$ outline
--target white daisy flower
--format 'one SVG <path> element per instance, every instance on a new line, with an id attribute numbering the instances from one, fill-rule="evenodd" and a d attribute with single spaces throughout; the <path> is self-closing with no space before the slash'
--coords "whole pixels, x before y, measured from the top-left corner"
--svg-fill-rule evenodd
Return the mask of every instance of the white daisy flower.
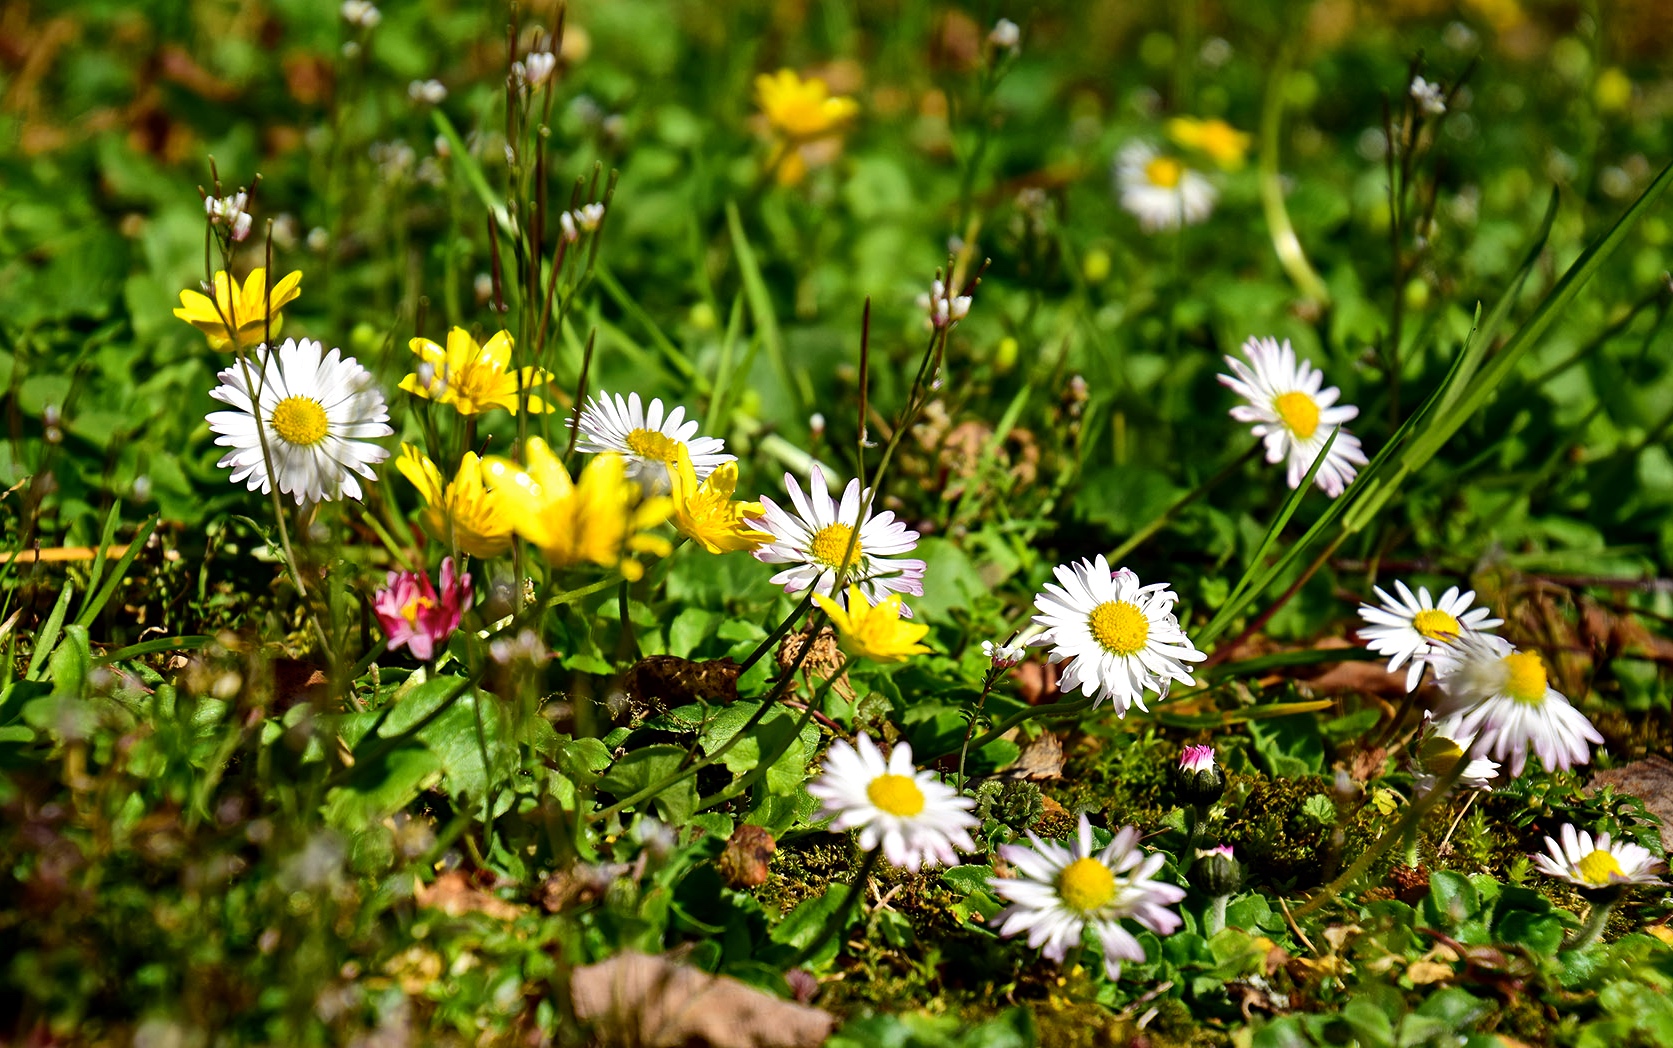
<path id="1" fill-rule="evenodd" d="M 636 392 L 624 397 L 601 392 L 596 399 L 589 396 L 578 421 L 577 450 L 586 453 L 614 452 L 625 459 L 627 476 L 637 479 L 649 492 L 667 492 L 671 486 L 669 467 L 677 461 L 679 447 L 685 446 L 699 483 L 723 463 L 735 461 L 736 457 L 725 453 L 723 439 L 698 436 L 699 422 L 685 419 L 685 408 L 676 405 L 665 414 L 661 398 L 652 399 L 647 411 Z"/>
<path id="2" fill-rule="evenodd" d="M 1239 422 L 1254 423 L 1252 433 L 1264 440 L 1269 464 L 1288 458 L 1288 486 L 1297 487 L 1334 431 L 1358 414 L 1357 406 L 1334 406 L 1340 394 L 1338 387 L 1321 388 L 1323 373 L 1305 361 L 1298 361 L 1289 341 L 1252 337 L 1241 346 L 1252 367 L 1229 356 L 1224 358 L 1234 374 L 1217 376 L 1219 381 L 1250 402 L 1230 409 L 1231 416 Z M 1339 496 L 1367 461 L 1359 439 L 1343 428 L 1314 479 L 1317 485 L 1333 498 Z"/>
<path id="3" fill-rule="evenodd" d="M 1585 890 L 1631 885 L 1660 885 L 1664 883 L 1657 875 L 1667 867 L 1644 847 L 1628 842 L 1613 842 L 1609 833 L 1603 832 L 1594 840 L 1590 833 L 1578 830 L 1571 824 L 1565 824 L 1560 831 L 1560 841 L 1547 836 L 1544 840 L 1550 855 L 1535 855 L 1535 864 L 1541 872 Z"/>
<path id="4" fill-rule="evenodd" d="M 1145 142 L 1133 142 L 1125 147 L 1117 157 L 1116 176 L 1122 207 L 1135 216 L 1144 232 L 1155 233 L 1179 228 L 1183 224 L 1197 224 L 1207 219 L 1212 212 L 1217 194 L 1215 187 L 1205 176 L 1187 167 L 1177 158 L 1161 154 Z"/>
<path id="5" fill-rule="evenodd" d="M 818 593 L 831 596 L 837 569 L 849 552 L 845 582 L 859 585 L 869 601 L 879 604 L 891 591 L 921 596 L 925 562 L 918 559 L 892 559 L 915 548 L 919 534 L 896 519 L 890 510 L 860 518 L 870 499 L 870 489 L 861 489 L 858 478 L 848 482 L 839 504 L 831 497 L 823 471 L 814 465 L 806 497 L 792 474 L 785 473 L 785 482 L 794 513 L 778 506 L 773 500 L 762 495 L 763 517 L 749 522 L 774 536 L 773 540 L 754 550 L 753 555 L 763 563 L 792 565 L 770 579 L 793 595 L 812 587 Z M 850 541 L 858 528 L 858 535 L 849 554 Z M 902 606 L 902 615 L 910 618 L 910 610 Z"/>
<path id="6" fill-rule="evenodd" d="M 1128 917 L 1159 935 L 1172 934 L 1182 921 L 1169 907 L 1186 897 L 1183 888 L 1153 879 L 1165 863 L 1163 854 L 1146 854 L 1138 847 L 1140 832 L 1135 826 L 1124 827 L 1104 850 L 1094 855 L 1091 825 L 1082 813 L 1074 849 L 1047 842 L 1030 832 L 1032 847 L 1004 844 L 998 851 L 1020 876 L 991 881 L 995 893 L 1013 904 L 996 916 L 999 934 L 1009 936 L 1027 932 L 1029 944 L 1054 961 L 1062 962 L 1069 947 L 1080 944 L 1084 929 L 1090 924 L 1101 944 L 1108 978 L 1119 979 L 1121 961 L 1145 962 L 1143 946 L 1120 923 Z"/>
<path id="7" fill-rule="evenodd" d="M 1421 797 L 1430 792 L 1438 781 L 1451 773 L 1459 760 L 1468 760 L 1455 786 L 1459 790 L 1489 791 L 1500 770 L 1500 763 L 1483 757 L 1466 758 L 1476 739 L 1470 734 L 1456 732 L 1435 722 L 1432 714 L 1426 712 L 1416 740 L 1411 751 L 1414 756 L 1411 765 L 1416 793 Z"/>
<path id="8" fill-rule="evenodd" d="M 933 773 L 914 768 L 910 744 L 899 742 L 886 759 L 867 735 L 859 734 L 857 748 L 840 739 L 832 744 L 826 755 L 823 773 L 808 786 L 808 792 L 823 803 L 818 818 L 833 817 L 832 831 L 860 829 L 860 846 L 868 852 L 881 844 L 885 858 L 916 873 L 924 865 L 952 865 L 958 863 L 956 852 L 976 849 L 968 831 L 979 822 L 969 811 L 975 803 L 940 781 Z"/>
<path id="9" fill-rule="evenodd" d="M 1144 694 L 1146 688 L 1165 698 L 1172 681 L 1195 684 L 1186 663 L 1203 661 L 1207 656 L 1193 646 L 1171 610 L 1179 597 L 1164 583 L 1141 586 L 1137 575 L 1126 569 L 1112 573 L 1104 556 L 1055 568 L 1058 584 L 1048 583 L 1034 600 L 1039 611 L 1032 621 L 1047 629 L 1031 643 L 1050 646 L 1049 662 L 1068 661 L 1058 684 L 1063 692 L 1078 690 L 1098 703 L 1109 698 L 1118 717 L 1124 717 L 1131 705 L 1145 711 Z"/>
<path id="10" fill-rule="evenodd" d="M 1466 633 L 1429 657 L 1446 699 L 1438 711 L 1438 729 L 1454 739 L 1473 738 L 1470 754 L 1509 762 L 1511 776 L 1521 775 L 1530 749 L 1537 753 L 1548 771 L 1565 770 L 1590 761 L 1589 743 L 1600 744 L 1604 741 L 1591 722 L 1550 685 L 1545 666 L 1538 653 L 1518 651 L 1500 636 Z"/>
<path id="11" fill-rule="evenodd" d="M 1436 602 L 1425 587 L 1420 587 L 1415 597 L 1403 581 L 1395 581 L 1398 600 L 1380 587 L 1373 587 L 1382 607 L 1362 604 L 1359 609 L 1360 618 L 1371 624 L 1357 633 L 1371 651 L 1389 657 L 1388 672 L 1394 672 L 1410 659 L 1406 685 L 1408 692 L 1416 690 L 1429 656 L 1464 632 L 1486 632 L 1502 624 L 1503 620 L 1491 617 L 1486 607 L 1472 607 L 1475 591 L 1460 591 L 1457 586 L 1449 587 Z"/>
<path id="12" fill-rule="evenodd" d="M 233 448 L 217 464 L 232 469 L 231 481 L 267 493 L 275 483 L 281 492 L 293 496 L 299 504 L 363 496 L 356 475 L 375 480 L 372 466 L 388 457 L 388 450 L 367 441 L 392 434 L 385 402 L 372 377 L 353 357 L 341 357 L 338 348 L 325 353 L 319 341 L 286 339 L 275 356 L 263 346 L 248 360 L 249 376 L 259 391 L 259 417 L 271 462 L 264 459 L 258 419 L 243 363 L 236 363 L 218 373 L 222 384 L 209 394 L 236 410 L 212 412 L 206 417 L 219 445 Z"/>

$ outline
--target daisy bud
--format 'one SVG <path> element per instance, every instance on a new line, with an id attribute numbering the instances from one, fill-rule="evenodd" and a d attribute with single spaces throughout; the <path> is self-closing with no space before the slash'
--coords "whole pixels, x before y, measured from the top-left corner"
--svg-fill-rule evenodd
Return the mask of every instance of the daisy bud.
<path id="1" fill-rule="evenodd" d="M 307 234 L 306 243 L 308 248 L 317 253 L 322 253 L 326 251 L 330 242 L 330 234 L 324 227 L 315 227 Z"/>
<path id="2" fill-rule="evenodd" d="M 1206 745 L 1193 745 L 1185 747 L 1175 774 L 1176 794 L 1183 803 L 1195 806 L 1205 807 L 1216 802 L 1224 792 L 1226 783 L 1224 772 L 1217 764 L 1213 747 Z"/>
<path id="3" fill-rule="evenodd" d="M 1190 867 L 1189 880 L 1194 888 L 1211 898 L 1229 896 L 1240 890 L 1244 879 L 1241 864 L 1235 859 L 1231 845 L 1221 845 L 1213 848 L 1197 850 L 1194 864 Z"/>
<path id="4" fill-rule="evenodd" d="M 1014 51 L 1019 47 L 1020 39 L 1020 30 L 1017 24 L 1006 18 L 1000 18 L 988 35 L 989 42 L 997 49 Z"/>
<path id="5" fill-rule="evenodd" d="M 816 440 L 822 438 L 826 427 L 826 420 L 822 413 L 816 412 L 809 417 L 809 429 L 811 439 Z"/>
<path id="6" fill-rule="evenodd" d="M 483 272 L 477 274 L 473 282 L 473 290 L 478 306 L 485 305 L 493 295 L 493 281 L 490 274 Z"/>
<path id="7" fill-rule="evenodd" d="M 551 52 L 531 52 L 524 61 L 524 78 L 527 84 L 532 87 L 540 86 L 550 78 L 555 69 L 557 60 Z"/>

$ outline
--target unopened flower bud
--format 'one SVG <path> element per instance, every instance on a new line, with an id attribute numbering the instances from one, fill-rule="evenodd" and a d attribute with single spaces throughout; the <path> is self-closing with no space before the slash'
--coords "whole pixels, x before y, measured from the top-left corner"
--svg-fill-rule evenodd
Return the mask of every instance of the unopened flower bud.
<path id="1" fill-rule="evenodd" d="M 1020 44 L 1020 30 L 1017 24 L 1007 18 L 1000 18 L 989 33 L 988 40 L 996 48 L 1006 50 L 1015 50 Z"/>
<path id="2" fill-rule="evenodd" d="M 1213 848 L 1197 850 L 1195 861 L 1189 872 L 1190 884 L 1200 892 L 1210 897 L 1220 897 L 1232 895 L 1241 889 L 1244 879 L 1241 864 L 1234 858 L 1232 846 L 1222 845 Z"/>
<path id="3" fill-rule="evenodd" d="M 381 20 L 381 11 L 369 0 L 345 0 L 340 9 L 342 17 L 351 25 L 367 29 L 375 27 Z"/>
<path id="4" fill-rule="evenodd" d="M 556 56 L 549 52 L 531 52 L 524 60 L 524 80 L 532 87 L 539 86 L 550 78 L 556 66 Z"/>
<path id="5" fill-rule="evenodd" d="M 1213 747 L 1206 745 L 1192 745 L 1185 748 L 1175 774 L 1175 784 L 1177 796 L 1182 803 L 1200 807 L 1205 807 L 1214 803 L 1223 795 L 1226 785 L 1224 772 L 1217 764 Z"/>
<path id="6" fill-rule="evenodd" d="M 758 887 L 768 879 L 771 857 L 776 851 L 776 842 L 771 834 L 760 826 L 744 824 L 737 827 L 729 839 L 725 849 L 716 861 L 722 877 L 730 887 L 741 890 Z"/>
<path id="7" fill-rule="evenodd" d="M 447 89 L 440 81 L 432 78 L 427 80 L 414 80 L 409 83 L 408 93 L 411 100 L 434 105 L 438 104 L 447 98 Z"/>

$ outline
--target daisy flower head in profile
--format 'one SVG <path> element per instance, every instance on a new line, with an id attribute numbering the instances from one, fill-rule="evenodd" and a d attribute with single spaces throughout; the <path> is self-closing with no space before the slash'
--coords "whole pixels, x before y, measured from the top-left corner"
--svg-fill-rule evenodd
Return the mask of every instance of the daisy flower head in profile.
<path id="1" fill-rule="evenodd" d="M 1657 875 L 1666 869 L 1666 864 L 1658 859 L 1646 848 L 1626 841 L 1614 842 L 1606 831 L 1594 838 L 1588 831 L 1577 830 L 1573 824 L 1564 824 L 1557 839 L 1546 837 L 1545 842 L 1549 855 L 1535 855 L 1535 865 L 1544 874 L 1571 884 L 1585 891 L 1605 890 L 1635 885 L 1659 886 L 1664 883 Z"/>
<path id="2" fill-rule="evenodd" d="M 357 476 L 375 480 L 373 466 L 387 458 L 389 451 L 369 441 L 392 435 L 385 400 L 365 368 L 336 349 L 325 352 L 319 341 L 287 339 L 275 353 L 262 351 L 219 372 L 220 385 L 209 394 L 234 410 L 212 412 L 206 417 L 219 445 L 232 448 L 217 464 L 232 470 L 231 481 L 267 493 L 275 487 L 301 504 L 363 497 Z M 259 390 L 259 403 L 250 384 Z"/>
<path id="3" fill-rule="evenodd" d="M 671 470 L 679 460 L 682 448 L 688 457 L 696 480 L 702 482 L 720 465 L 736 461 L 736 457 L 725 453 L 722 439 L 697 435 L 701 425 L 695 419 L 687 420 L 682 405 L 666 411 L 660 398 L 653 398 L 647 407 L 636 392 L 624 397 L 602 392 L 595 398 L 589 397 L 578 419 L 576 450 L 590 454 L 612 452 L 622 457 L 629 475 L 653 493 L 668 493 L 671 485 Z"/>
<path id="4" fill-rule="evenodd" d="M 1437 729 L 1453 739 L 1473 738 L 1470 754 L 1509 763 L 1511 777 L 1522 774 L 1530 749 L 1539 756 L 1548 771 L 1564 770 L 1590 762 L 1590 745 L 1605 741 L 1588 719 L 1549 683 L 1546 667 L 1538 653 L 1518 650 L 1498 635 L 1465 633 L 1429 657 L 1445 699 L 1437 711 Z"/>
<path id="5" fill-rule="evenodd" d="M 861 488 L 859 479 L 850 480 L 839 503 L 831 497 L 823 471 L 815 464 L 805 496 L 793 474 L 784 474 L 791 505 L 787 510 L 763 495 L 759 500 L 765 509 L 760 519 L 751 522 L 774 537 L 752 553 L 762 563 L 789 565 L 770 579 L 794 596 L 812 587 L 815 592 L 831 597 L 838 570 L 846 564 L 844 582 L 858 585 L 868 601 L 879 603 L 891 592 L 922 596 L 925 561 L 899 557 L 915 548 L 919 534 L 894 518 L 893 512 L 869 513 L 871 490 Z M 902 616 L 911 617 L 910 609 L 901 606 Z"/>
<path id="6" fill-rule="evenodd" d="M 1216 377 L 1249 403 L 1231 408 L 1230 415 L 1239 422 L 1253 423 L 1252 433 L 1264 441 L 1269 464 L 1288 460 L 1287 484 L 1297 488 L 1330 437 L 1340 431 L 1315 477 L 1315 483 L 1332 498 L 1338 497 L 1355 478 L 1358 468 L 1368 463 L 1359 440 L 1340 425 L 1358 416 L 1357 406 L 1335 406 L 1340 394 L 1338 387 L 1322 388 L 1323 374 L 1308 362 L 1299 361 L 1288 340 L 1252 337 L 1241 347 L 1249 364 L 1229 356 L 1224 357 L 1233 374 Z"/>
<path id="7" fill-rule="evenodd" d="M 1137 141 L 1125 146 L 1117 156 L 1115 171 L 1121 206 L 1138 220 L 1141 230 L 1150 234 L 1178 229 L 1183 225 L 1196 225 L 1207 219 L 1212 212 L 1218 192 L 1206 176 L 1191 169 L 1176 157 L 1160 153 L 1148 143 Z"/>
<path id="8" fill-rule="evenodd" d="M 1358 615 L 1369 624 L 1357 633 L 1371 651 L 1389 657 L 1388 672 L 1393 673 L 1409 661 L 1406 683 L 1407 692 L 1416 690 L 1430 655 L 1465 632 L 1487 632 L 1503 624 L 1503 620 L 1492 617 L 1487 607 L 1472 607 L 1476 591 L 1460 591 L 1457 586 L 1449 587 L 1436 602 L 1425 587 L 1420 587 L 1415 596 L 1405 582 L 1396 580 L 1396 598 L 1380 587 L 1373 587 L 1381 606 L 1361 604 Z"/>
<path id="9" fill-rule="evenodd" d="M 975 802 L 940 781 L 933 773 L 915 769 L 910 744 L 899 742 L 886 758 L 868 736 L 862 733 L 854 746 L 840 739 L 828 749 L 822 774 L 808 786 L 808 792 L 823 804 L 818 818 L 832 818 L 832 831 L 860 830 L 860 846 L 868 852 L 880 846 L 890 863 L 916 872 L 925 865 L 956 865 L 958 851 L 973 851 L 975 846 L 968 831 L 979 823 L 970 811 Z"/>
<path id="10" fill-rule="evenodd" d="M 1038 612 L 1032 621 L 1046 629 L 1031 644 L 1050 647 L 1048 661 L 1066 663 L 1058 685 L 1064 693 L 1079 690 L 1097 704 L 1109 699 L 1120 718 L 1133 706 L 1145 711 L 1144 692 L 1149 689 L 1164 698 L 1173 681 L 1194 685 L 1188 664 L 1206 659 L 1185 634 L 1172 610 L 1178 597 L 1165 582 L 1142 586 L 1137 575 L 1126 569 L 1112 572 L 1104 556 L 1055 568 L 1056 583 L 1048 583 L 1035 599 Z"/>
<path id="11" fill-rule="evenodd" d="M 1082 813 L 1073 848 L 1048 842 L 1029 832 L 1032 847 L 1004 844 L 998 851 L 1018 875 L 991 881 L 995 893 L 1012 904 L 995 917 L 999 933 L 1007 937 L 1027 932 L 1029 945 L 1060 964 L 1070 947 L 1080 944 L 1084 930 L 1091 926 L 1101 945 L 1107 977 L 1118 980 L 1122 961 L 1144 963 L 1146 956 L 1140 942 L 1121 924 L 1127 918 L 1160 935 L 1172 934 L 1182 921 L 1169 907 L 1185 899 L 1185 889 L 1154 879 L 1166 860 L 1161 854 L 1146 854 L 1139 846 L 1139 829 L 1125 826 L 1102 851 L 1095 852 L 1091 824 Z"/>
<path id="12" fill-rule="evenodd" d="M 1500 769 L 1499 763 L 1488 758 L 1468 756 L 1475 740 L 1473 736 L 1454 731 L 1437 723 L 1431 713 L 1426 712 L 1411 752 L 1414 756 L 1410 763 L 1417 795 L 1427 795 L 1438 782 L 1458 773 L 1455 788 L 1459 790 L 1490 791 Z M 1457 766 L 1460 761 L 1467 762 L 1460 771 Z"/>

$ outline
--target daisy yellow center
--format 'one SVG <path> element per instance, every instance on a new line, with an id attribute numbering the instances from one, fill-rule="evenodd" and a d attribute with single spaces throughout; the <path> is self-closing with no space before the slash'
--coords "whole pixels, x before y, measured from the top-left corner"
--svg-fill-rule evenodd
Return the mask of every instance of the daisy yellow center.
<path id="1" fill-rule="evenodd" d="M 1089 626 L 1094 639 L 1109 653 L 1121 656 L 1131 656 L 1144 649 L 1149 637 L 1149 620 L 1135 604 L 1124 601 L 1107 601 L 1095 607 L 1089 615 Z"/>
<path id="2" fill-rule="evenodd" d="M 833 523 L 822 528 L 814 535 L 809 546 L 809 553 L 818 562 L 833 567 L 840 567 L 844 561 L 844 556 L 848 551 L 853 528 L 847 524 Z M 858 564 L 861 554 L 861 544 L 856 540 L 853 544 L 852 552 L 847 559 L 849 564 Z"/>
<path id="3" fill-rule="evenodd" d="M 1182 180 L 1185 170 L 1182 162 L 1170 157 L 1156 157 L 1148 162 L 1145 167 L 1145 177 L 1152 186 L 1165 189 L 1175 189 Z"/>
<path id="4" fill-rule="evenodd" d="M 1311 438 L 1318 428 L 1320 419 L 1320 411 L 1315 399 L 1299 390 L 1278 395 L 1273 402 L 1273 408 L 1286 427 L 1298 438 L 1304 440 Z"/>
<path id="5" fill-rule="evenodd" d="M 299 396 L 290 396 L 280 401 L 274 408 L 271 423 L 278 436 L 287 443 L 296 446 L 312 446 L 322 441 L 328 435 L 329 427 L 327 416 L 322 406 L 315 399 Z"/>
<path id="6" fill-rule="evenodd" d="M 925 799 L 922 791 L 912 777 L 884 773 L 872 780 L 867 787 L 867 796 L 873 805 L 888 814 L 900 817 L 911 817 L 920 814 L 925 806 Z"/>
<path id="7" fill-rule="evenodd" d="M 1444 611 L 1437 609 L 1429 609 L 1418 612 L 1412 619 L 1412 627 L 1427 640 L 1449 641 L 1456 638 L 1460 632 L 1460 625 L 1456 618 Z"/>
<path id="8" fill-rule="evenodd" d="M 418 618 L 420 614 L 435 607 L 435 603 L 426 597 L 419 595 L 410 599 L 401 609 L 401 615 L 410 625 L 416 627 Z"/>
<path id="9" fill-rule="evenodd" d="M 1092 857 L 1085 857 L 1072 862 L 1062 870 L 1057 879 L 1057 894 L 1069 908 L 1084 913 L 1096 911 L 1110 903 L 1116 895 L 1116 883 L 1114 873 L 1105 865 Z"/>
<path id="10" fill-rule="evenodd" d="M 626 445 L 633 454 L 642 458 L 666 463 L 677 461 L 679 442 L 660 432 L 644 428 L 637 428 L 630 432 L 625 439 Z"/>
<path id="11" fill-rule="evenodd" d="M 1502 659 L 1507 675 L 1505 691 L 1512 699 L 1525 704 L 1537 704 L 1543 701 L 1547 690 L 1547 672 L 1538 654 L 1530 652 L 1516 652 Z"/>
<path id="12" fill-rule="evenodd" d="M 1598 849 L 1589 853 L 1576 864 L 1576 868 L 1582 878 L 1589 884 L 1599 886 L 1608 885 L 1615 876 L 1625 877 L 1624 871 L 1616 857 L 1609 851 Z"/>

